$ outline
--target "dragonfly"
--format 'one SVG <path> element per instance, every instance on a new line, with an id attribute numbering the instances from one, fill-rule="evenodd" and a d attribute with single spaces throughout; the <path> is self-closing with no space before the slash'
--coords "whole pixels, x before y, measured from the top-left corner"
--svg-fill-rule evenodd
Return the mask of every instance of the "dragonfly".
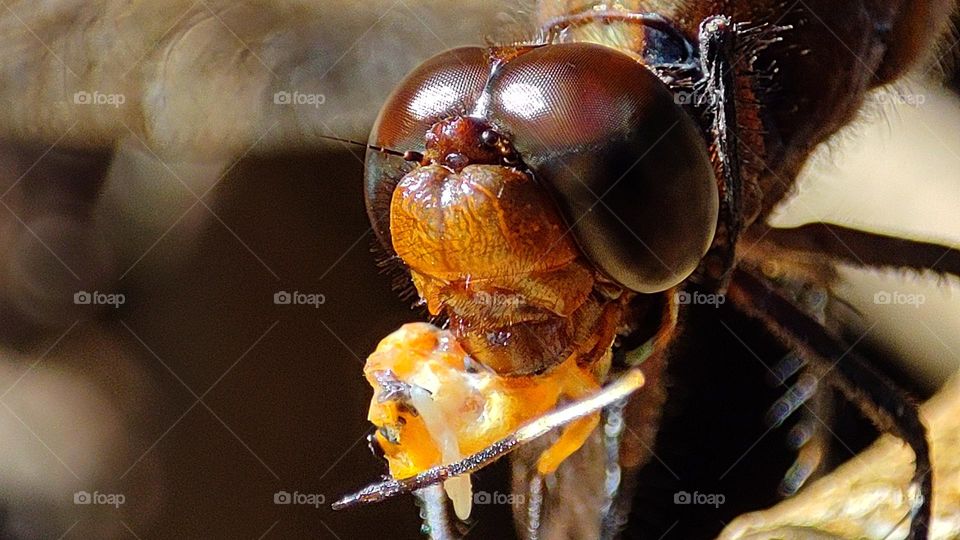
<path id="1" fill-rule="evenodd" d="M 960 274 L 960 251 L 947 246 L 891 237 L 822 222 L 781 230 L 766 225 L 772 210 L 788 195 L 811 150 L 852 119 L 869 90 L 897 80 L 929 50 L 949 17 L 948 2 L 849 2 L 842 6 L 813 2 L 754 2 L 549 3 L 538 7 L 539 28 L 530 40 L 509 44 L 455 49 L 434 56 L 401 81 L 381 111 L 368 143 L 365 191 L 371 223 L 391 264 L 396 264 L 430 314 L 442 318 L 458 346 L 490 374 L 535 385 L 559 385 L 554 374 L 567 365 L 581 366 L 586 388 L 468 456 L 374 484 L 337 502 L 335 508 L 371 503 L 412 491 L 426 498 L 429 532 L 439 539 L 453 535 L 435 486 L 481 469 L 555 428 L 567 428 L 558 440 L 567 444 L 556 458 L 559 441 L 532 459 L 536 466 L 515 468 L 529 497 L 517 521 L 530 538 L 542 535 L 544 488 L 563 476 L 564 459 L 583 449 L 603 413 L 605 427 L 632 422 L 640 444 L 609 440 L 606 459 L 621 469 L 605 494 L 595 536 L 617 536 L 628 519 L 632 487 L 621 479 L 656 458 L 653 449 L 670 389 L 668 372 L 703 319 L 704 306 L 731 311 L 753 321 L 794 354 L 777 371 L 805 373 L 770 410 L 771 424 L 780 425 L 806 402 L 817 382 L 832 386 L 880 427 L 905 441 L 916 454 L 908 538 L 927 538 L 934 490 L 926 429 L 909 394 L 852 349 L 838 333 L 829 304 L 837 264 Z M 378 377 L 380 401 L 392 401 L 419 417 L 415 384 Z M 785 480 L 797 490 L 818 464 L 799 460 Z M 398 442 L 381 428 L 379 444 Z M 611 484 L 608 465 L 600 481 Z M 810 290 L 826 296 L 810 301 Z"/>
<path id="2" fill-rule="evenodd" d="M 374 344 L 372 328 L 420 317 L 395 312 L 363 251 L 368 223 L 356 203 L 363 175 L 346 153 L 323 157 L 334 145 L 318 140 L 318 133 L 364 138 L 388 92 L 418 62 L 455 45 L 482 43 L 492 21 L 504 27 L 491 43 L 552 46 L 589 42 L 620 51 L 643 65 L 679 68 L 668 92 L 700 132 L 713 166 L 709 93 L 696 88 L 705 70 L 698 37 L 703 20 L 725 15 L 738 29 L 736 134 L 744 184 L 757 175 L 772 202 L 818 145 L 852 116 L 865 89 L 896 79 L 922 56 L 949 54 L 949 36 L 933 50 L 946 4 L 913 2 L 911 14 L 886 2 L 670 2 L 622 3 L 638 20 L 559 25 L 550 38 L 548 22 L 583 14 L 588 2 L 365 2 L 361 4 L 168 0 L 159 8 L 144 2 L 7 2 L 0 18 L 8 57 L 0 90 L 5 164 L 3 307 L 5 345 L 33 356 L 26 364 L 8 354 L 4 364 L 14 378 L 59 336 L 92 325 L 90 339 L 65 338 L 4 400 L 15 409 L 13 394 L 34 403 L 30 381 L 47 373 L 63 379 L 62 360 L 73 365 L 93 345 L 110 376 L 95 382 L 104 391 L 116 384 L 113 344 L 126 351 L 138 381 L 160 369 L 151 348 L 182 378 L 157 380 L 161 402 L 140 393 L 148 407 L 122 405 L 132 415 L 122 448 L 90 458 L 113 480 L 152 447 L 128 476 L 126 518 L 75 503 L 61 488 L 76 480 L 51 452 L 85 478 L 73 456 L 75 427 L 106 444 L 94 421 L 64 422 L 53 400 L 24 421 L 50 445 L 49 452 L 17 421 L 11 434 L 34 442 L 28 484 L 13 477 L 4 499 L 5 524 L 56 538 L 70 528 L 77 537 L 140 534 L 152 523 L 159 536 L 214 530 L 291 536 L 324 518 L 334 531 L 391 529 L 389 536 L 417 536 L 407 496 L 389 504 L 335 514 L 275 505 L 274 490 L 323 490 L 328 499 L 375 474 L 355 472 L 359 461 L 380 473 L 382 462 L 352 453 L 369 425 L 361 411 L 341 412 L 369 396 L 345 344 L 359 357 Z M 675 293 L 636 293 L 630 328 L 617 328 L 606 373 L 590 373 L 599 389 L 616 383 L 638 356 L 644 385 L 626 402 L 605 407 L 585 443 L 542 478 L 536 464 L 565 427 L 528 442 L 473 476 L 478 505 L 469 521 L 437 519 L 438 503 L 424 507 L 435 537 L 446 527 L 473 537 L 501 537 L 511 528 L 529 537 L 594 537 L 617 529 L 636 537 L 695 538 L 711 536 L 733 515 L 770 505 L 782 477 L 792 487 L 805 477 L 813 439 L 799 447 L 798 473 L 783 475 L 798 455 L 785 445 L 787 432 L 810 407 L 854 449 L 844 456 L 858 455 L 849 427 L 837 426 L 816 404 L 827 385 L 801 405 L 810 387 L 799 384 L 795 399 L 779 400 L 788 387 L 808 380 L 807 367 L 772 388 L 752 351 L 764 361 L 785 358 L 777 379 L 801 364 L 775 334 L 737 307 L 732 294 L 699 286 L 698 273 Z M 258 344 L 208 397 L 257 395 L 261 380 L 244 375 L 258 350 L 286 368 L 272 371 L 287 395 L 310 403 L 311 421 L 290 412 L 286 399 L 263 399 L 253 415 L 208 403 L 234 432 L 221 449 L 255 452 L 264 466 L 212 456 L 233 474 L 229 485 L 210 472 L 208 426 L 179 406 L 183 387 L 216 380 L 260 331 L 260 317 L 275 313 L 303 346 L 270 348 L 274 334 Z M 759 227 L 765 216 L 745 226 L 736 250 L 738 267 L 759 261 L 763 277 L 837 331 L 831 266 L 814 264 L 825 250 L 771 243 L 781 231 Z M 328 284 L 342 275 L 349 281 L 326 286 L 327 308 L 299 310 L 277 305 L 270 295 L 315 279 Z M 664 300 L 677 299 L 678 325 L 661 372 L 643 347 L 662 325 Z M 913 177 L 950 153 L 933 142 L 892 176 L 891 190 L 915 189 Z M 525 298 L 502 291 L 474 290 L 467 309 L 520 307 Z M 77 290 L 137 292 L 124 307 L 78 305 Z M 612 278 L 587 259 L 571 230 L 567 248 L 579 258 L 572 283 Z M 240 512 L 221 512 L 211 483 L 249 493 Z M 247 308 L 220 319 L 220 304 L 194 300 L 225 289 Z M 465 380 L 484 375 L 500 385 L 527 383 L 534 374 L 509 377 L 477 362 Z M 763 438 L 765 411 L 798 404 L 797 411 Z M 901 327 L 922 318 L 895 317 L 885 338 L 925 338 Z M 824 424 L 798 424 L 797 441 L 823 436 Z M 170 318 L 172 292 L 198 310 Z M 426 128 L 397 152 L 426 152 Z M 569 226 L 553 199 L 553 214 L 523 214 Z M 273 443 L 276 431 L 302 437 L 308 444 Z M 509 356 L 546 365 L 556 359 L 547 353 Z M 395 156 L 399 173 L 426 166 Z M 913 472 L 913 453 L 902 444 L 905 476 Z M 278 238 L 301 241 L 300 248 L 276 250 Z M 503 141 L 520 148 L 518 134 L 502 129 Z M 559 377 L 569 365 L 545 369 L 543 377 Z M 935 496 L 949 483 L 938 468 Z M 142 476 L 156 457 L 162 474 Z M 252 339 L 240 345 L 222 337 L 243 334 Z M 94 388 L 84 383 L 70 387 L 85 395 Z M 859 184 L 857 195 L 882 198 Z M 190 340 L 170 330 L 190 326 Z M 533 173 L 529 152 L 517 158 Z M 315 357 L 328 358 L 315 378 Z M 784 268 L 809 270 L 802 280 Z M 83 320 L 75 330 L 67 328 L 82 311 Z M 911 216 L 930 221 L 925 208 Z M 131 497 L 132 490 L 162 497 Z M 242 384 L 228 394 L 222 384 Z M 267 213 L 249 213 L 247 202 Z M 702 504 L 706 492 L 717 505 Z"/>

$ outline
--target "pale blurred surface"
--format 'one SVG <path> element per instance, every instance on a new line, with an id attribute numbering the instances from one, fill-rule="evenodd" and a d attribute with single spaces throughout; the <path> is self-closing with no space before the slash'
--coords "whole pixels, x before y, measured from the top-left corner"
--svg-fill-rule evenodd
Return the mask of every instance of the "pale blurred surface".
<path id="1" fill-rule="evenodd" d="M 398 299 L 377 269 L 361 193 L 363 150 L 317 139 L 320 133 L 363 140 L 384 99 L 398 79 L 429 55 L 500 32 L 523 14 L 490 2 L 272 2 L 192 1 L 140 2 L 62 0 L 46 2 L 6 2 L 0 5 L 0 241 L 0 428 L 6 443 L 0 452 L 1 538 L 123 538 L 354 537 L 394 526 L 398 536 L 416 537 L 420 522 L 409 501 L 348 513 L 331 513 L 327 505 L 275 504 L 278 492 L 309 494 L 314 501 L 330 499 L 383 472 L 382 464 L 366 450 L 368 388 L 362 378 L 362 360 L 381 337 L 417 315 Z M 324 295 L 321 305 L 276 305 L 273 296 L 282 291 Z M 76 304 L 75 293 L 124 295 L 116 304 Z"/>
<path id="2" fill-rule="evenodd" d="M 814 221 L 824 221 L 885 234 L 900 236 L 956 247 L 960 246 L 960 130 L 960 101 L 953 93 L 933 85 L 903 83 L 874 93 L 867 101 L 860 119 L 815 153 L 798 182 L 797 193 L 771 220 L 772 225 L 787 227 Z M 849 282 L 837 292 L 865 314 L 872 328 L 867 336 L 897 357 L 915 359 L 907 368 L 929 388 L 936 388 L 960 367 L 960 287 L 956 280 L 908 273 L 865 271 L 849 268 L 842 273 Z M 891 303 L 875 303 L 875 295 L 891 294 Z"/>
<path id="3" fill-rule="evenodd" d="M 29 0 L 5 3 L 0 18 L 0 46 L 5 54 L 0 70 L 0 127 L 0 134 L 87 147 L 98 147 L 132 135 L 146 142 L 157 154 L 204 159 L 214 153 L 231 157 L 247 152 L 265 153 L 317 147 L 320 133 L 365 140 L 368 128 L 394 83 L 421 61 L 439 51 L 466 44 L 482 44 L 485 35 L 514 40 L 531 35 L 520 22 L 527 16 L 522 1 L 437 3 L 426 0 L 353 2 L 289 0 L 237 2 L 226 0 L 144 2 L 52 0 L 39 5 Z M 275 101 L 276 93 L 288 93 L 288 102 Z"/>
<path id="4" fill-rule="evenodd" d="M 828 475 L 809 485 L 796 496 L 769 510 L 746 514 L 731 523 L 720 536 L 719 540 L 738 540 L 774 538 L 797 540 L 816 538 L 877 538 L 901 540 L 907 537 L 909 512 L 916 495 L 907 488 L 913 473 L 913 455 L 907 446 L 890 435 L 885 435 L 873 446 Z M 960 379 L 954 376 L 942 391 L 923 406 L 922 416 L 930 432 L 931 452 L 936 489 L 934 498 L 930 540 L 949 540 L 960 536 L 960 451 Z"/>

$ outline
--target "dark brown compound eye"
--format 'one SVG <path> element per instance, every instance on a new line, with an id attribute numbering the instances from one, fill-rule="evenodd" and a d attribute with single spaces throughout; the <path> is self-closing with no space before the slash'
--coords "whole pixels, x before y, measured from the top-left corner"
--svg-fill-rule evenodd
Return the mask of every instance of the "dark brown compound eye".
<path id="1" fill-rule="evenodd" d="M 680 107 L 666 85 L 636 59 L 608 47 L 583 42 L 536 47 L 514 54 L 491 70 L 491 50 L 480 48 L 453 49 L 429 60 L 408 75 L 386 102 L 370 136 L 371 145 L 421 155 L 432 131 L 461 124 L 465 116 L 495 129 L 475 135 L 478 143 L 493 147 L 501 136 L 521 161 L 550 192 L 584 254 L 597 268 L 624 287 L 644 294 L 662 291 L 682 281 L 694 271 L 712 241 L 717 222 L 718 194 L 712 165 L 700 129 Z M 367 151 L 365 179 L 366 208 L 380 243 L 392 252 L 389 226 L 390 204 L 396 181 L 411 168 L 402 158 L 372 149 Z M 447 151 L 441 163 L 455 169 L 470 160 L 460 152 Z"/>
<path id="2" fill-rule="evenodd" d="M 450 50 L 427 60 L 406 77 L 397 87 L 385 103 L 371 133 L 369 143 L 374 146 L 408 152 L 423 152 L 425 148 L 425 135 L 437 121 L 466 114 L 481 94 L 490 71 L 487 50 L 478 46 Z M 381 244 L 392 251 L 389 230 L 389 208 L 395 181 L 410 167 L 402 158 L 371 149 L 367 153 L 365 163 L 365 197 L 368 215 Z"/>
<path id="3" fill-rule="evenodd" d="M 603 272 L 628 289 L 645 293 L 660 292 L 680 282 L 693 272 L 713 240 L 718 216 L 718 191 L 712 164 L 698 125 L 675 103 L 671 90 L 650 71 L 626 54 L 599 45 L 572 43 L 540 47 L 520 56 L 499 70 L 489 88 L 490 104 L 484 115 L 507 134 L 539 182 L 548 187 L 585 255 Z"/>

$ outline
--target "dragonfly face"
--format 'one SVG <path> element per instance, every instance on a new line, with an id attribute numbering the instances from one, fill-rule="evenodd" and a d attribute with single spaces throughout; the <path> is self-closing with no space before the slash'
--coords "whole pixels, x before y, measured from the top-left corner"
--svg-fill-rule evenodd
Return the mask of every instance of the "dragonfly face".
<path id="1" fill-rule="evenodd" d="M 411 269 L 414 282 L 433 314 L 445 311 L 463 344 L 478 360 L 504 374 L 522 375 L 540 372 L 566 359 L 570 354 L 602 355 L 612 338 L 611 320 L 615 322 L 628 292 L 657 293 L 678 284 L 694 271 L 714 236 L 718 204 L 716 182 L 703 137 L 693 120 L 682 110 L 665 84 L 634 58 L 612 48 L 590 44 L 571 43 L 533 47 L 454 50 L 427 62 L 404 82 L 387 103 L 370 141 L 381 147 L 423 150 L 421 162 L 394 184 L 384 167 L 397 158 L 371 150 L 367 162 L 368 208 L 380 235 Z M 596 347 L 596 335 L 606 336 L 602 347 Z"/>

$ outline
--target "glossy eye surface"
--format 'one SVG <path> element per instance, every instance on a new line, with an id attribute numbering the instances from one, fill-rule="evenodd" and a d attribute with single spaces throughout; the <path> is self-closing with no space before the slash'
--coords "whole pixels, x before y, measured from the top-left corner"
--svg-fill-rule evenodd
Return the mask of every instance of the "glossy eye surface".
<path id="1" fill-rule="evenodd" d="M 502 137 L 519 158 L 488 166 L 525 167 L 553 198 L 556 208 L 529 211 L 560 212 L 583 253 L 596 268 L 627 289 L 644 293 L 662 292 L 687 278 L 696 268 L 714 238 L 718 212 L 718 196 L 714 170 L 699 128 L 677 103 L 664 83 L 633 57 L 604 46 L 582 42 L 509 49 L 458 48 L 430 59 L 407 77 L 384 105 L 370 139 L 370 144 L 401 151 L 424 152 L 427 137 L 445 136 L 444 125 L 457 134 L 443 141 L 441 164 L 457 169 L 456 163 L 489 150 L 483 136 Z M 397 180 L 412 167 L 396 156 L 370 149 L 367 154 L 365 187 L 368 213 L 381 243 L 390 249 L 390 201 Z M 474 124 L 492 127 L 470 136 L 451 127 Z M 469 123 L 456 120 L 469 116 Z"/>
<path id="2" fill-rule="evenodd" d="M 383 107 L 371 133 L 369 144 L 404 151 L 423 151 L 425 147 L 425 136 L 433 124 L 446 118 L 465 114 L 479 98 L 489 74 L 487 48 L 467 47 L 447 51 L 428 60 L 407 76 L 391 95 Z M 390 180 L 397 180 L 408 167 L 400 158 L 372 150 L 368 150 L 365 163 L 365 191 L 368 215 L 382 244 L 390 247 L 389 222 L 389 209 L 393 186 Z"/>
<path id="3" fill-rule="evenodd" d="M 505 131 L 539 182 L 548 187 L 586 256 L 603 272 L 628 289 L 646 293 L 662 291 L 689 277 L 712 242 L 718 216 L 718 194 L 713 168 L 699 128 L 675 102 L 672 93 L 653 73 L 623 53 L 599 45 L 573 43 L 540 47 L 509 62 L 491 87 L 490 121 Z"/>

